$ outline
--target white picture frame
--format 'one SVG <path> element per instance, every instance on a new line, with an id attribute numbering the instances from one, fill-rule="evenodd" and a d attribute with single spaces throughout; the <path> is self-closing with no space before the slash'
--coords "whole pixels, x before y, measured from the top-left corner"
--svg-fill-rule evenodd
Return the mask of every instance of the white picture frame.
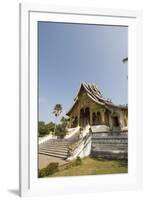
<path id="1" fill-rule="evenodd" d="M 83 8 L 54 6 L 39 4 L 20 4 L 19 9 L 20 16 L 19 26 L 20 46 L 19 51 L 20 79 L 20 139 L 19 137 L 20 145 L 20 180 L 19 184 L 20 190 L 20 196 L 54 195 L 57 194 L 88 193 L 103 191 L 133 190 L 141 188 L 142 184 L 142 102 L 142 57 L 141 59 L 142 51 L 142 24 L 142 15 L 140 11 L 112 10 L 102 10 L 95 8 Z M 128 174 L 84 176 L 82 177 L 65 177 L 38 179 L 37 158 L 37 118 L 38 114 L 37 107 L 37 23 L 39 20 L 46 21 L 65 22 L 88 23 L 114 25 L 124 25 L 128 26 L 128 105 L 129 118 L 128 137 Z"/>

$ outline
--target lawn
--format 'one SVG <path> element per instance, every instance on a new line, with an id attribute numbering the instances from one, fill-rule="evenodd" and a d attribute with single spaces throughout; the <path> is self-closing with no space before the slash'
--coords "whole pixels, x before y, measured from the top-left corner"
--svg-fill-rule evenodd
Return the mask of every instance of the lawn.
<path id="1" fill-rule="evenodd" d="M 111 160 L 99 160 L 89 157 L 85 157 L 87 158 L 82 159 L 82 163 L 79 165 L 74 165 L 74 161 L 65 165 L 60 167 L 58 172 L 57 172 L 52 175 L 50 175 L 51 177 L 66 176 L 73 176 L 90 175 L 107 174 L 125 173 L 129 172 L 128 171 L 128 169 L 127 162 L 123 161 Z M 73 166 L 72 164 L 73 162 Z"/>

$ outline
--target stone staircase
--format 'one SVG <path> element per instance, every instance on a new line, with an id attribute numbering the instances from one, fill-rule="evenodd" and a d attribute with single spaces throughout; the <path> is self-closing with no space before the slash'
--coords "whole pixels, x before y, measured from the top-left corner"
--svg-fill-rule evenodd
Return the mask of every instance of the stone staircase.
<path id="1" fill-rule="evenodd" d="M 119 135 L 117 134 L 108 135 L 99 133 L 94 133 L 92 134 L 91 145 L 91 156 L 99 158 L 112 159 L 127 159 L 128 157 L 128 139 L 127 134 L 122 135 L 124 134 L 123 133 Z M 39 145 L 39 154 L 42 154 L 47 156 L 59 158 L 60 159 L 65 160 L 68 158 L 69 154 L 69 146 L 72 146 L 72 144 L 74 145 L 78 140 L 79 142 L 79 132 L 76 133 L 76 134 L 71 137 L 67 139 L 51 139 Z"/>
<path id="2" fill-rule="evenodd" d="M 79 132 L 75 134 L 75 135 L 68 139 L 52 139 L 45 142 L 39 145 L 39 154 L 41 154 L 54 157 L 62 159 L 66 159 L 68 156 L 68 151 L 69 145 L 78 140 L 78 138 Z"/>

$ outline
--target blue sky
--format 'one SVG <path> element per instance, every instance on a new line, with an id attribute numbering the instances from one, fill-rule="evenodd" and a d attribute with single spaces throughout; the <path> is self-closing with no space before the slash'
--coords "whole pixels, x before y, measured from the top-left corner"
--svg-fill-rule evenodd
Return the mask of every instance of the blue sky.
<path id="1" fill-rule="evenodd" d="M 128 104 L 128 82 L 127 78 L 128 72 L 128 63 L 123 64 L 122 59 L 128 56 L 128 27 L 95 25 L 61 23 L 43 22 L 38 22 L 38 40 L 39 72 L 39 121 L 46 121 L 44 122 L 56 121 L 56 117 L 52 114 L 53 108 L 55 104 L 62 104 L 63 110 L 62 116 L 66 113 L 73 104 L 73 100 L 79 88 L 81 82 L 93 83 L 97 84 L 103 93 L 104 96 L 111 99 L 116 104 Z"/>

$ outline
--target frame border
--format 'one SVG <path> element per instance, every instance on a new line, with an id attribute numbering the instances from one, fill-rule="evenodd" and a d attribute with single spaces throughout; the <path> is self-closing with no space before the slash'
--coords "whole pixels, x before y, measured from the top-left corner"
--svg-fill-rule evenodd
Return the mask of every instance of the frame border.
<path id="1" fill-rule="evenodd" d="M 114 10 L 107 10 L 105 9 L 101 10 L 93 8 L 85 8 L 55 6 L 51 6 L 39 4 L 35 5 L 29 4 L 19 4 L 19 133 L 20 131 L 19 140 L 19 192 L 20 196 L 30 196 L 35 193 L 31 192 L 30 181 L 30 169 L 29 171 L 30 162 L 29 164 L 30 158 L 30 70 L 30 36 L 29 38 L 30 32 L 30 13 L 46 13 L 71 15 L 94 16 L 110 17 L 132 19 L 136 20 L 138 31 L 139 45 L 136 47 L 141 51 L 142 43 L 141 34 L 142 24 L 141 26 L 142 20 L 142 15 L 141 11 L 136 11 Z M 137 157 L 137 161 L 139 162 L 138 166 L 137 179 L 137 185 L 133 186 L 134 189 L 141 187 L 142 183 L 142 176 L 141 167 L 142 161 L 140 157 Z M 23 64 L 25 58 L 28 58 L 28 70 L 26 66 L 25 70 Z M 139 64 L 142 65 L 142 57 L 140 53 L 137 55 Z M 25 34 L 26 32 L 23 22 L 27 24 L 29 28 L 28 29 L 27 38 Z M 23 49 L 24 40 L 27 40 L 28 42 L 26 46 L 28 45 L 28 48 Z M 139 137 L 139 142 L 138 140 L 139 148 L 142 143 L 142 139 L 143 138 Z M 139 75 L 142 79 L 142 67 L 140 67 Z M 139 113 L 142 113 L 142 103 L 141 101 L 140 109 Z M 139 96 L 142 97 L 142 88 L 141 91 L 138 91 Z M 140 148 L 138 153 L 142 152 L 142 147 Z M 24 134 L 25 130 L 26 132 L 27 138 Z M 29 90 L 27 92 L 25 89 L 25 87 Z M 26 160 L 28 161 L 27 166 L 26 165 Z M 24 87 L 24 82 L 27 86 Z M 24 142 L 24 135 L 26 140 Z M 138 123 L 142 125 L 142 122 Z M 26 111 L 24 115 L 24 110 Z"/>

